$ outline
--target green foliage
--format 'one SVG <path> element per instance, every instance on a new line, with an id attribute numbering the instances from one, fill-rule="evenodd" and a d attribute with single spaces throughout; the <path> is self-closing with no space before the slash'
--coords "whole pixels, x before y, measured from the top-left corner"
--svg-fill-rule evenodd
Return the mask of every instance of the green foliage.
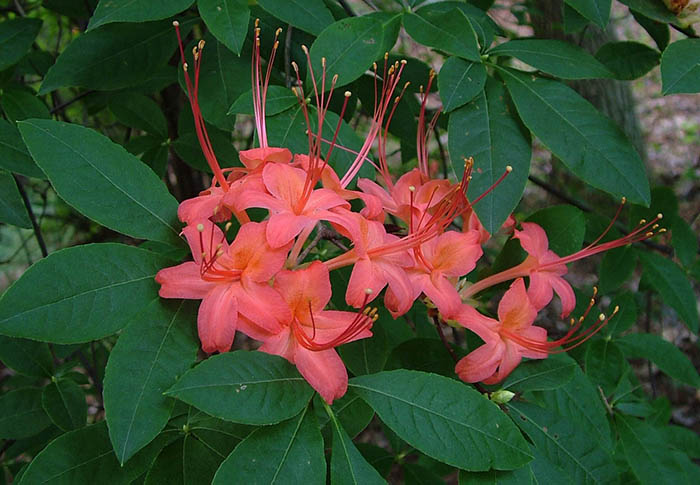
<path id="1" fill-rule="evenodd" d="M 661 59 L 661 70 L 663 86 L 663 94 L 688 93 L 695 93 L 700 92 L 700 56 L 698 53 L 698 47 L 700 47 L 700 39 L 684 39 L 673 43 L 666 49 L 665 49 Z"/>

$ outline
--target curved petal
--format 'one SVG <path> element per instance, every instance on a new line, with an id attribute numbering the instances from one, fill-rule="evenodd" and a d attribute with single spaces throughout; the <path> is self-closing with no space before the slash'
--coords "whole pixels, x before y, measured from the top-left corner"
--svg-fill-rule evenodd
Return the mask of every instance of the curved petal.
<path id="1" fill-rule="evenodd" d="M 266 230 L 266 239 L 271 248 L 279 248 L 289 243 L 309 225 L 314 225 L 316 221 L 308 217 L 301 215 L 296 215 L 290 212 L 279 212 L 281 213 L 271 215 Z"/>
<path id="2" fill-rule="evenodd" d="M 358 313 L 343 311 L 322 311 L 314 316 L 315 331 L 314 342 L 321 344 L 327 344 L 343 337 L 341 341 L 336 346 L 372 336 L 371 328 L 372 322 L 367 318 Z M 343 334 L 352 325 L 356 325 L 359 318 L 363 318 L 365 326 L 360 331 L 348 333 L 345 337 Z M 313 329 L 309 329 L 308 324 L 304 330 L 305 330 L 309 336 L 313 335 Z"/>
<path id="3" fill-rule="evenodd" d="M 155 281 L 161 285 L 159 292 L 160 297 L 165 298 L 203 299 L 217 284 L 212 282 L 206 281 L 201 278 L 200 269 L 200 265 L 190 261 L 176 266 L 162 269 L 156 274 Z"/>
<path id="4" fill-rule="evenodd" d="M 370 301 L 375 299 L 387 283 L 380 268 L 376 267 L 368 258 L 361 258 L 355 264 L 351 274 L 346 293 L 346 301 L 348 305 L 356 308 L 360 308 Z M 367 291 L 368 289 L 372 291 L 368 295 Z"/>
<path id="5" fill-rule="evenodd" d="M 204 220 L 195 225 L 188 225 L 183 230 L 195 262 L 199 265 L 201 263 L 203 253 L 205 253 L 210 257 L 218 253 L 219 249 L 222 249 L 224 253 L 228 251 L 228 244 L 225 238 L 223 231 L 210 220 Z M 201 226 L 202 231 L 198 230 Z"/>
<path id="6" fill-rule="evenodd" d="M 254 169 L 267 162 L 273 162 L 287 164 L 292 158 L 292 154 L 287 148 L 265 147 L 255 148 L 239 152 L 239 157 L 244 166 L 250 169 Z"/>
<path id="7" fill-rule="evenodd" d="M 524 282 L 522 278 L 518 278 L 505 293 L 499 302 L 498 311 L 499 322 L 507 329 L 513 331 L 531 326 L 537 314 L 537 308 L 531 303 L 525 288 Z"/>
<path id="8" fill-rule="evenodd" d="M 222 217 L 231 215 L 229 209 L 219 207 L 222 202 L 224 194 L 223 190 L 219 187 L 213 187 L 213 188 L 200 194 L 199 196 L 184 200 L 178 207 L 178 218 L 183 222 L 190 224 L 195 224 L 211 218 L 216 215 Z"/>
<path id="9" fill-rule="evenodd" d="M 238 304 L 231 287 L 227 285 L 217 285 L 203 300 L 198 313 L 198 331 L 203 350 L 208 353 L 219 352 L 227 352 L 232 346 L 236 329 Z"/>
<path id="10" fill-rule="evenodd" d="M 357 186 L 366 194 L 368 194 L 377 198 L 385 209 L 390 212 L 395 212 L 397 208 L 397 204 L 385 189 L 376 183 L 368 179 L 360 178 L 357 183 Z"/>
<path id="11" fill-rule="evenodd" d="M 527 294 L 531 302 L 538 311 L 542 309 L 549 304 L 553 296 L 553 289 L 551 283 L 551 278 L 548 277 L 548 273 L 544 272 L 532 271 L 529 276 L 529 282 Z"/>
<path id="12" fill-rule="evenodd" d="M 348 378 L 347 372 L 343 363 L 335 350 L 331 349 L 320 351 L 311 351 L 302 347 L 298 347 L 295 357 L 296 364 L 299 371 L 309 383 L 321 396 L 328 404 L 332 404 L 333 400 L 342 397 L 347 390 Z"/>
<path id="13" fill-rule="evenodd" d="M 523 249 L 529 254 L 538 259 L 542 258 L 548 251 L 548 239 L 546 234 L 542 227 L 535 223 L 527 222 L 522 223 L 523 231 L 515 230 L 513 238 L 518 238 Z"/>
<path id="14" fill-rule="evenodd" d="M 462 304 L 452 319 L 465 328 L 475 333 L 486 343 L 493 343 L 501 340 L 499 333 L 500 326 L 499 322 L 482 314 L 468 304 Z"/>
<path id="15" fill-rule="evenodd" d="M 301 197 L 303 193 L 307 176 L 304 170 L 287 165 L 277 164 L 266 164 L 263 170 L 263 180 L 265 185 L 272 196 L 286 203 L 288 207 L 293 207 Z"/>
<path id="16" fill-rule="evenodd" d="M 273 250 L 268 244 L 266 236 L 267 222 L 259 223 L 251 222 L 243 225 L 239 230 L 234 241 L 229 248 L 228 254 L 235 268 L 243 270 L 243 279 L 260 282 L 268 281 L 283 267 L 289 247 L 281 247 Z"/>
<path id="17" fill-rule="evenodd" d="M 534 325 L 519 332 L 519 335 L 531 341 L 544 344 L 547 340 L 547 331 L 543 328 Z M 548 357 L 548 353 L 544 351 L 530 349 L 520 346 L 520 351 L 522 356 L 533 359 L 543 359 Z"/>
<path id="18" fill-rule="evenodd" d="M 425 283 L 422 288 L 424 293 L 430 298 L 444 318 L 451 319 L 459 310 L 462 303 L 461 298 L 454 285 L 448 279 L 443 276 L 433 273 L 432 277 L 424 279 Z"/>
<path id="19" fill-rule="evenodd" d="M 563 277 L 553 274 L 548 278 L 552 288 L 561 299 L 562 309 L 561 317 L 565 318 L 574 310 L 576 302 L 575 294 L 569 283 Z"/>
<path id="20" fill-rule="evenodd" d="M 493 376 L 497 369 L 501 361 L 505 347 L 501 341 L 489 344 L 485 344 L 479 347 L 460 360 L 456 365 L 455 372 L 463 381 L 471 383 L 483 381 Z"/>
<path id="21" fill-rule="evenodd" d="M 238 309 L 239 313 L 249 319 L 257 326 L 270 333 L 278 333 L 281 329 L 281 324 L 289 323 L 292 318 L 291 310 L 280 294 L 276 290 L 265 283 L 247 283 L 239 286 L 236 295 L 239 304 Z"/>
<path id="22" fill-rule="evenodd" d="M 304 322 L 309 321 L 309 308 L 316 314 L 322 311 L 330 300 L 332 293 L 328 269 L 324 264 L 318 261 L 314 261 L 308 267 L 294 271 L 281 270 L 275 278 L 274 288 L 279 291 L 294 315 Z"/>
<path id="23" fill-rule="evenodd" d="M 258 350 L 269 354 L 278 355 L 286 359 L 290 362 L 294 364 L 296 355 L 297 345 L 295 340 L 292 336 L 289 327 L 286 327 L 279 333 L 265 339 L 263 343 Z"/>
<path id="24" fill-rule="evenodd" d="M 381 268 L 398 305 L 397 311 L 407 312 L 411 307 L 415 299 L 413 296 L 413 290 L 410 281 L 407 276 L 405 270 L 397 265 L 377 262 L 376 265 Z"/>
<path id="25" fill-rule="evenodd" d="M 518 349 L 518 346 L 509 341 L 505 341 L 505 350 L 504 350 L 501 362 L 495 375 L 482 381 L 486 384 L 495 384 L 500 382 L 512 372 L 522 360 L 522 356 Z"/>
<path id="26" fill-rule="evenodd" d="M 305 206 L 304 213 L 311 217 L 317 217 L 318 212 L 341 206 L 349 209 L 350 207 L 349 203 L 332 190 L 323 188 L 320 188 L 312 191 Z"/>
<path id="27" fill-rule="evenodd" d="M 441 271 L 447 276 L 454 276 L 459 277 L 465 275 L 475 268 L 476 263 L 483 253 L 480 243 L 480 237 L 478 231 L 470 231 L 466 233 L 461 233 L 454 231 L 450 231 L 439 236 L 430 261 L 434 268 Z"/>

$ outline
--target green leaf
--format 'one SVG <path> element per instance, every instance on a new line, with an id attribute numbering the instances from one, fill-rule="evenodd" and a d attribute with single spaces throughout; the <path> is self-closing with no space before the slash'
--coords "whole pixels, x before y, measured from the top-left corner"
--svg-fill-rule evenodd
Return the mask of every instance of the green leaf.
<path id="1" fill-rule="evenodd" d="M 700 92 L 700 39 L 683 39 L 669 45 L 664 51 L 661 60 L 662 91 L 664 95 L 682 93 L 695 93 Z"/>
<path id="2" fill-rule="evenodd" d="M 471 22 L 471 26 L 477 35 L 479 44 L 485 49 L 489 47 L 493 41 L 495 35 L 505 36 L 506 35 L 498 25 L 487 15 L 485 11 L 474 4 L 458 1 L 442 1 L 427 4 L 416 11 L 418 15 L 426 19 L 430 20 L 445 14 L 449 13 L 455 8 L 460 10 Z"/>
<path id="3" fill-rule="evenodd" d="M 582 79 L 605 78 L 611 77 L 611 72 L 593 56 L 581 48 L 568 42 L 550 39 L 515 39 L 499 45 L 489 51 L 489 55 L 499 55 L 512 56 L 540 70 L 563 79 Z"/>
<path id="4" fill-rule="evenodd" d="M 21 196 L 15 180 L 10 173 L 0 169 L 0 222 L 24 228 L 32 228 L 32 224 Z"/>
<path id="5" fill-rule="evenodd" d="M 325 484 L 326 464 L 323 451 L 323 441 L 313 414 L 306 407 L 298 416 L 273 426 L 260 427 L 240 443 L 221 465 L 214 478 L 212 484 L 251 483 L 274 483 L 278 480 L 288 483 Z"/>
<path id="6" fill-rule="evenodd" d="M 679 477 L 683 475 L 681 467 L 669 450 L 664 447 L 663 435 L 655 428 L 637 419 L 617 414 L 615 420 L 622 447 L 633 472 L 637 479 L 643 484 L 679 484 Z"/>
<path id="7" fill-rule="evenodd" d="M 587 18 L 583 16 L 576 10 L 568 4 L 564 3 L 563 10 L 564 33 L 568 34 L 577 33 L 583 30 L 590 22 Z"/>
<path id="8" fill-rule="evenodd" d="M 294 416 L 302 410 L 311 398 L 313 391 L 293 365 L 280 357 L 260 352 L 237 351 L 218 355 L 211 357 L 186 373 L 165 394 L 188 403 L 209 414 L 230 421 L 247 424 L 274 424 Z"/>
<path id="9" fill-rule="evenodd" d="M 679 451 L 686 453 L 691 458 L 696 459 L 700 458 L 700 436 L 690 428 L 673 425 L 662 426 L 656 429 L 663 435 L 663 443 Z"/>
<path id="10" fill-rule="evenodd" d="M 44 102 L 37 97 L 33 92 L 25 89 L 4 89 L 2 93 L 2 107 L 8 119 L 13 122 L 24 120 L 30 118 L 50 118 L 50 113 Z"/>
<path id="11" fill-rule="evenodd" d="M 678 25 L 678 19 L 663 3 L 656 0 L 618 0 L 623 4 L 628 6 L 631 11 L 638 12 L 651 19 L 668 24 Z"/>
<path id="12" fill-rule="evenodd" d="M 153 463 L 144 481 L 145 485 L 159 485 L 164 484 L 173 485 L 177 484 L 190 485 L 210 483 L 217 469 L 225 457 L 219 453 L 216 449 L 212 448 L 192 434 L 188 434 L 164 448 Z"/>
<path id="13" fill-rule="evenodd" d="M 331 410 L 326 405 L 326 409 L 331 419 L 333 431 L 331 463 L 330 465 L 331 483 L 344 485 L 347 484 L 377 484 L 386 483 L 379 474 L 365 459 L 360 453 Z"/>
<path id="14" fill-rule="evenodd" d="M 26 55 L 39 32 L 42 25 L 42 21 L 35 18 L 16 18 L 11 20 L 4 19 L 0 26 L 0 71 L 3 71 L 18 62 Z"/>
<path id="15" fill-rule="evenodd" d="M 169 264 L 168 260 L 149 251 L 120 244 L 105 243 L 79 246 L 55 252 L 31 266 L 0 298 L 0 334 L 57 343 L 78 343 L 98 339 L 112 334 L 122 328 L 157 296 L 157 285 L 153 279 L 160 268 Z"/>
<path id="16" fill-rule="evenodd" d="M 669 259 L 661 255 L 647 251 L 638 252 L 644 269 L 644 280 L 656 290 L 663 299 L 663 303 L 671 307 L 675 310 L 691 331 L 697 334 L 699 327 L 699 321 L 696 298 L 689 280 L 680 267 Z"/>
<path id="17" fill-rule="evenodd" d="M 118 120 L 125 125 L 134 128 L 156 135 L 164 139 L 168 137 L 167 122 L 159 105 L 150 98 L 144 95 L 133 92 L 132 91 L 109 97 L 109 108 Z"/>
<path id="18" fill-rule="evenodd" d="M 202 150 L 199 140 L 195 131 L 194 123 L 191 111 L 187 110 L 183 110 L 178 121 L 178 130 L 179 136 L 172 144 L 175 151 L 187 164 L 198 170 L 211 173 L 211 169 L 208 164 Z M 205 122 L 210 141 L 219 163 L 222 168 L 240 165 L 238 153 L 233 144 L 230 131 L 225 131 Z"/>
<path id="19" fill-rule="evenodd" d="M 420 10 L 416 13 L 404 13 L 404 27 L 410 36 L 419 43 L 475 62 L 481 62 L 477 37 L 470 20 L 460 9 L 456 8 L 448 12 L 442 13 L 435 12 L 430 15 L 420 15 Z"/>
<path id="20" fill-rule="evenodd" d="M 529 403 L 513 401 L 507 405 L 510 410 L 511 417 L 527 434 L 533 442 L 538 451 L 550 461 L 561 468 L 566 473 L 573 483 L 581 484 L 596 483 L 610 483 L 615 481 L 617 477 L 617 470 L 609 452 L 599 446 L 589 433 L 584 423 L 578 420 L 556 415 L 550 411 Z"/>
<path id="21" fill-rule="evenodd" d="M 42 407 L 55 425 L 64 431 L 68 431 L 82 427 L 86 425 L 87 417 L 87 404 L 85 394 L 81 388 L 72 379 L 56 379 L 44 388 L 41 398 Z"/>
<path id="22" fill-rule="evenodd" d="M 634 297 L 631 292 L 625 292 L 618 295 L 610 304 L 610 308 L 614 308 L 619 305 L 619 311 L 602 330 L 603 333 L 609 335 L 618 335 L 632 326 L 637 321 L 637 308 Z"/>
<path id="23" fill-rule="evenodd" d="M 90 20 L 87 31 L 95 29 L 99 26 L 115 22 L 144 22 L 168 18 L 185 10 L 193 4 L 195 0 L 150 0 L 146 2 L 135 0 L 100 0 Z"/>
<path id="24" fill-rule="evenodd" d="M 604 294 L 617 289 L 631 277 L 637 265 L 638 256 L 636 250 L 630 246 L 624 246 L 612 250 L 605 253 L 602 259 L 600 267 L 599 287 L 600 291 Z"/>
<path id="25" fill-rule="evenodd" d="M 105 421 L 101 422 L 63 434 L 51 442 L 32 460 L 19 481 L 19 485 L 31 485 L 37 483 L 44 483 L 72 485 L 79 483 L 94 483 L 98 476 L 100 484 L 127 485 L 146 470 L 166 441 L 161 439 L 135 457 L 125 466 L 121 467 L 112 450 Z"/>
<path id="26" fill-rule="evenodd" d="M 39 94 L 46 94 L 60 87 L 73 86 L 102 90 L 114 90 L 136 85 L 147 80 L 167 62 L 175 51 L 177 40 L 173 32 L 172 22 L 160 22 L 133 24 L 111 24 L 99 29 L 82 34 L 75 38 L 60 55 L 43 80 Z M 181 22 L 181 29 L 186 36 L 193 21 Z"/>
<path id="27" fill-rule="evenodd" d="M 450 57 L 445 62 L 441 68 L 438 78 L 439 93 L 443 103 L 444 111 L 448 112 L 460 107 L 469 102 L 483 90 L 486 82 L 487 75 L 485 66 L 483 64 L 466 61 L 458 57 Z"/>
<path id="28" fill-rule="evenodd" d="M 533 222 L 538 224 L 544 229 L 547 234 L 549 245 L 549 249 L 561 256 L 565 256 L 580 250 L 584 240 L 586 225 L 584 213 L 579 209 L 573 206 L 567 205 L 558 205 L 545 208 L 536 212 L 527 218 L 527 222 Z"/>
<path id="29" fill-rule="evenodd" d="M 122 333 L 111 353 L 106 367 L 104 383 L 104 403 L 110 438 L 118 459 L 122 464 L 157 436 L 168 421 L 175 401 L 164 396 L 163 392 L 173 385 L 179 376 L 186 372 L 195 361 L 198 343 L 193 333 L 192 324 L 196 319 L 195 304 L 179 301 L 168 302 L 157 299 L 136 317 Z"/>
<path id="30" fill-rule="evenodd" d="M 51 422 L 48 416 L 42 407 L 41 402 L 41 397 L 42 393 L 41 389 L 31 388 L 24 388 L 4 393 L 0 398 L 0 438 L 5 439 L 20 439 L 29 437 L 38 433 L 49 426 Z"/>
<path id="31" fill-rule="evenodd" d="M 668 46 L 670 39 L 670 30 L 668 24 L 651 19 L 640 13 L 633 10 L 630 10 L 634 18 L 647 32 L 654 40 L 659 50 L 662 51 Z"/>
<path id="32" fill-rule="evenodd" d="M 235 128 L 235 118 L 228 116 L 228 110 L 232 103 L 242 94 L 251 89 L 250 76 L 251 66 L 250 59 L 246 56 L 238 56 L 210 35 L 204 37 L 207 45 L 202 52 L 200 73 L 198 101 L 204 119 L 209 122 L 224 130 L 231 131 Z M 179 69 L 179 82 L 185 93 L 187 93 L 183 70 Z M 187 61 L 193 66 L 191 55 L 192 43 L 185 52 Z"/>
<path id="33" fill-rule="evenodd" d="M 145 164 L 103 135 L 86 127 L 50 120 L 28 120 L 19 123 L 20 132 L 32 156 L 48 177 L 59 196 L 84 215 L 105 226 L 136 238 L 150 239 L 171 244 L 180 243 L 177 215 L 177 203 L 161 180 Z"/>
<path id="34" fill-rule="evenodd" d="M 616 79 L 625 80 L 631 80 L 636 79 L 642 76 L 658 65 L 660 57 L 660 53 L 654 49 L 638 42 L 628 41 L 621 42 L 610 42 L 599 48 L 594 56 L 611 71 Z"/>
<path id="35" fill-rule="evenodd" d="M 625 196 L 631 202 L 645 204 L 650 202 L 649 186 L 641 159 L 631 143 L 613 122 L 599 113 L 591 104 L 566 85 L 556 81 L 533 77 L 524 73 L 508 69 L 498 69 L 503 74 L 510 94 L 525 125 L 573 172 L 591 185 L 619 197 Z"/>
<path id="36" fill-rule="evenodd" d="M 52 375 L 53 371 L 53 360 L 48 346 L 44 343 L 24 339 L 0 336 L 0 361 L 6 366 L 24 375 L 36 377 L 48 377 Z"/>
<path id="37" fill-rule="evenodd" d="M 412 338 L 397 345 L 392 351 L 388 362 L 386 366 L 387 370 L 406 369 L 429 372 L 449 377 L 455 377 L 455 364 L 442 342 L 438 339 L 435 329 L 431 328 L 432 331 L 431 338 Z M 459 347 L 453 346 L 453 351 L 458 352 L 463 351 Z"/>
<path id="38" fill-rule="evenodd" d="M 441 376 L 416 371 L 396 370 L 351 379 L 350 387 L 372 406 L 384 423 L 416 449 L 442 462 L 467 470 L 482 471 L 492 468 L 507 470 L 519 468 L 531 459 L 528 445 L 512 423 L 504 416 L 496 405 L 487 400 L 479 393 L 462 383 Z"/>
<path id="39" fill-rule="evenodd" d="M 611 0 L 565 0 L 566 3 L 583 16 L 595 23 L 599 27 L 604 30 L 610 18 Z"/>
<path id="40" fill-rule="evenodd" d="M 691 361 L 673 344 L 656 335 L 643 333 L 629 334 L 615 341 L 620 344 L 627 357 L 634 358 L 644 358 L 650 360 L 655 364 L 665 373 L 677 380 L 694 387 L 700 387 L 700 378 Z"/>
<path id="41" fill-rule="evenodd" d="M 606 395 L 611 395 L 614 391 L 628 366 L 624 356 L 618 345 L 613 341 L 606 339 L 596 339 L 587 344 L 585 356 L 585 364 L 586 374 L 595 384 L 600 385 Z"/>
<path id="42" fill-rule="evenodd" d="M 299 101 L 293 92 L 285 87 L 276 85 L 270 85 L 267 92 L 265 110 L 267 116 L 273 116 L 293 107 L 298 105 Z M 239 96 L 230 107 L 227 113 L 228 115 L 239 114 L 254 115 L 252 90 L 249 90 Z"/>
<path id="43" fill-rule="evenodd" d="M 248 4 L 245 0 L 198 0 L 197 3 L 200 14 L 205 23 L 213 35 L 224 45 L 239 56 L 247 35 L 250 12 Z"/>
<path id="44" fill-rule="evenodd" d="M 322 58 L 326 58 L 326 71 L 328 78 L 338 74 L 337 86 L 343 86 L 358 78 L 384 53 L 380 51 L 383 35 L 382 23 L 375 19 L 362 16 L 343 19 L 334 23 L 323 30 L 311 46 L 310 54 L 316 79 L 320 84 L 322 69 Z M 310 92 L 311 80 L 307 75 L 306 91 Z"/>
<path id="45" fill-rule="evenodd" d="M 677 257 L 685 267 L 690 267 L 697 258 L 698 248 L 698 236 L 689 224 L 681 217 L 675 217 L 671 223 L 672 239 L 672 244 L 674 252 Z"/>
<path id="46" fill-rule="evenodd" d="M 512 113 L 512 108 L 506 100 L 506 92 L 501 83 L 489 77 L 485 90 L 469 103 L 450 114 L 448 126 L 448 149 L 455 173 L 461 174 L 463 170 L 463 158 L 473 157 L 475 162 L 473 176 L 469 186 L 468 196 L 472 201 L 493 185 L 505 172 L 509 164 L 514 170 L 490 193 L 481 200 L 474 207 L 479 219 L 489 233 L 496 233 L 519 202 L 525 186 L 529 172 L 531 153 L 530 140 Z"/>
<path id="47" fill-rule="evenodd" d="M 334 23 L 334 19 L 330 11 L 322 0 L 258 0 L 258 4 L 269 13 L 282 21 L 311 34 L 318 36 L 325 28 Z"/>
<path id="48" fill-rule="evenodd" d="M 613 450 L 611 433 L 605 409 L 598 390 L 584 374 L 579 367 L 575 367 L 573 378 L 565 385 L 555 390 L 540 393 L 539 395 L 548 410 L 566 419 L 573 424 L 578 424 L 589 432 L 591 436 L 598 446 L 608 450 Z"/>
<path id="49" fill-rule="evenodd" d="M 374 411 L 356 394 L 350 388 L 342 398 L 334 399 L 331 409 L 348 435 L 353 438 L 360 434 L 368 425 L 374 416 Z M 321 396 L 316 393 L 313 403 L 314 408 L 317 412 L 317 417 L 325 440 L 330 438 L 332 431 L 332 427 L 329 423 L 330 419 L 327 414 L 322 412 L 323 402 Z"/>
<path id="50" fill-rule="evenodd" d="M 372 327 L 372 337 L 359 340 L 342 346 L 338 348 L 339 353 L 349 370 L 356 375 L 372 374 L 383 370 L 389 355 L 389 337 L 387 329 L 387 321 L 392 318 L 388 312 L 380 308 L 378 313 L 379 317 Z"/>
<path id="51" fill-rule="evenodd" d="M 505 471 L 491 470 L 484 472 L 470 472 L 459 471 L 459 485 L 523 485 L 536 483 L 535 478 L 529 464 L 527 466 L 511 471 Z"/>
<path id="52" fill-rule="evenodd" d="M 45 176 L 35 163 L 29 154 L 17 128 L 12 124 L 4 119 L 0 119 L 0 167 L 9 171 L 27 176 L 28 177 L 45 178 Z"/>
<path id="53" fill-rule="evenodd" d="M 506 379 L 500 386 L 504 389 L 508 389 L 518 392 L 550 390 L 556 389 L 568 383 L 573 377 L 577 364 L 575 361 L 564 354 L 550 357 L 544 360 L 536 360 L 528 361 L 519 365 Z"/>

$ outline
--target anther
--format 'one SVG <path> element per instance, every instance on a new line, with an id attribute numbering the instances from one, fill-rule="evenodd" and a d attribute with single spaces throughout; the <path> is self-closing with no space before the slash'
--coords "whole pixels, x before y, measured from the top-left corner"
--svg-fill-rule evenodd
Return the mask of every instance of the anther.
<path id="1" fill-rule="evenodd" d="M 598 318 L 601 322 L 605 320 L 606 318 L 605 314 L 601 313 Z"/>
<path id="2" fill-rule="evenodd" d="M 302 44 L 301 47 L 302 51 L 306 54 L 308 54 L 309 51 L 306 45 Z"/>
<path id="3" fill-rule="evenodd" d="M 172 23 L 173 26 L 175 27 L 179 27 L 179 22 L 176 20 L 175 19 Z"/>
<path id="4" fill-rule="evenodd" d="M 663 215 L 662 213 L 658 213 L 656 217 L 658 218 L 656 219 L 663 219 Z"/>
<path id="5" fill-rule="evenodd" d="M 351 97 L 352 93 L 349 91 L 345 91 L 344 96 L 347 98 Z"/>
<path id="6" fill-rule="evenodd" d="M 199 49 L 202 50 L 204 48 L 205 44 L 205 39 L 204 41 L 203 39 L 199 41 L 198 44 Z"/>
<path id="7" fill-rule="evenodd" d="M 641 220 L 640 218 L 639 225 L 647 224 L 645 223 L 647 222 L 646 219 L 642 218 Z"/>
<path id="8" fill-rule="evenodd" d="M 197 225 L 196 228 L 200 233 L 204 231 L 204 225 L 200 223 L 200 224 Z"/>
<path id="9" fill-rule="evenodd" d="M 332 78 L 332 83 L 336 83 L 338 79 L 338 74 L 335 74 Z"/>
<path id="10" fill-rule="evenodd" d="M 278 27 L 275 32 L 275 35 L 276 37 L 280 35 L 283 29 L 280 27 Z"/>
<path id="11" fill-rule="evenodd" d="M 658 230 L 658 233 L 664 233 L 668 230 L 666 228 L 662 228 Z"/>
<path id="12" fill-rule="evenodd" d="M 513 171 L 513 167 L 509 165 L 507 165 L 506 168 L 506 172 L 510 173 L 511 172 Z"/>
<path id="13" fill-rule="evenodd" d="M 367 288 L 366 287 L 365 292 L 367 295 L 371 295 L 373 293 L 373 289 L 371 288 Z"/>
<path id="14" fill-rule="evenodd" d="M 258 18 L 256 18 L 254 24 L 254 25 L 256 29 L 258 28 L 260 23 L 260 19 Z"/>
<path id="15" fill-rule="evenodd" d="M 321 64 L 324 69 L 326 66 L 326 62 L 327 62 L 325 57 L 322 57 L 321 60 Z"/>
<path id="16" fill-rule="evenodd" d="M 407 64 L 407 60 L 403 59 L 400 61 L 402 65 L 406 65 Z"/>
<path id="17" fill-rule="evenodd" d="M 416 187 L 412 185 L 408 187 L 408 190 L 411 192 L 415 192 L 416 188 Z"/>
<path id="18" fill-rule="evenodd" d="M 625 204 L 627 200 L 626 197 L 623 196 L 621 200 L 621 203 L 624 204 Z"/>

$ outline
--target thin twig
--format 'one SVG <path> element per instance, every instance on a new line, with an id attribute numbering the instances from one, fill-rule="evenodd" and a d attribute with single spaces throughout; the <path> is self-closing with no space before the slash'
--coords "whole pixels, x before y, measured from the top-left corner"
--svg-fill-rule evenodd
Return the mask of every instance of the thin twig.
<path id="1" fill-rule="evenodd" d="M 50 114 L 54 114 L 61 111 L 75 102 L 95 92 L 94 90 L 87 90 L 77 95 L 73 98 L 54 107 L 50 110 Z"/>
<path id="2" fill-rule="evenodd" d="M 458 363 L 459 359 L 454 350 L 446 339 L 442 328 L 442 324 L 440 321 L 439 315 L 436 313 L 432 315 L 433 321 L 438 333 L 441 340 L 446 349 L 455 363 Z"/>
<path id="3" fill-rule="evenodd" d="M 326 228 L 319 223 L 317 223 L 316 234 L 314 238 L 301 253 L 298 257 L 296 263 L 297 265 L 300 264 L 317 245 L 324 236 L 324 229 Z"/>
<path id="4" fill-rule="evenodd" d="M 91 379 L 95 388 L 98 392 L 100 402 L 102 402 L 103 387 L 101 382 L 98 377 L 96 370 L 90 363 L 83 352 L 81 350 L 77 350 L 74 354 L 80 361 L 83 366 Z"/>
<path id="5" fill-rule="evenodd" d="M 13 175 L 31 222 L 33 229 L 43 257 L 49 256 L 46 245 L 32 208 L 31 203 L 25 190 L 21 178 L 14 174 Z"/>

